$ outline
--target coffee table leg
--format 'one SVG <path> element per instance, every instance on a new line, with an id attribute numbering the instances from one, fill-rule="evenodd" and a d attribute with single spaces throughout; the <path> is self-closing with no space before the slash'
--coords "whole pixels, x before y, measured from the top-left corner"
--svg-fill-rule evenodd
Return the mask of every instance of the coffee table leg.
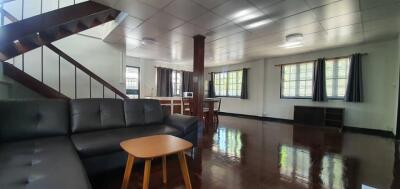
<path id="1" fill-rule="evenodd" d="M 143 185 L 143 189 L 148 189 L 149 185 L 150 178 L 151 166 L 151 160 L 146 160 L 145 163 L 144 174 Z"/>
<path id="2" fill-rule="evenodd" d="M 166 161 L 166 156 L 163 156 L 162 159 L 163 173 L 163 183 L 166 184 L 167 182 L 167 161 L 166 163 L 167 159 Z"/>
<path id="3" fill-rule="evenodd" d="M 178 155 L 179 160 L 182 173 L 185 185 L 185 188 L 188 189 L 192 189 L 189 173 L 187 164 L 185 154 L 182 150 L 182 152 L 179 152 Z"/>
<path id="4" fill-rule="evenodd" d="M 134 156 L 130 155 L 128 155 L 128 157 L 125 170 L 123 181 L 121 188 L 122 189 L 128 189 L 128 186 L 129 182 L 133 167 L 134 160 Z"/>

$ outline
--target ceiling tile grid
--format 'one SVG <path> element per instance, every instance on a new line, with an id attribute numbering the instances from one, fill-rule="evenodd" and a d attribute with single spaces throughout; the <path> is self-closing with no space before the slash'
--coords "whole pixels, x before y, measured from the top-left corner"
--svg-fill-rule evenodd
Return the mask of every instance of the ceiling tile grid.
<path id="1" fill-rule="evenodd" d="M 391 37 L 399 32 L 400 11 L 400 0 L 94 0 L 130 14 L 119 26 L 106 37 L 105 41 L 115 43 L 126 43 L 128 55 L 174 62 L 192 62 L 193 45 L 192 36 L 199 34 L 206 36 L 206 66 L 218 65 L 262 57 L 279 56 L 324 48 L 331 48 Z M 294 33 L 302 33 L 304 46 L 290 49 L 279 47 L 285 43 L 286 36 Z M 152 38 L 156 42 L 149 46 L 142 43 L 143 38 Z"/>

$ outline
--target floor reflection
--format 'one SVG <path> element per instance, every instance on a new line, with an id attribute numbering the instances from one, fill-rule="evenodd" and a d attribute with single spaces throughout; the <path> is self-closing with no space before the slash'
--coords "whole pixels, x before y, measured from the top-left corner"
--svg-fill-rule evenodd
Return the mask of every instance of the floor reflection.
<path id="1" fill-rule="evenodd" d="M 199 146 L 195 151 L 194 158 L 188 158 L 189 166 L 193 188 L 198 189 L 372 189 L 400 189 L 400 146 L 394 139 L 346 132 L 339 132 L 335 129 L 325 129 L 310 127 L 294 126 L 289 124 L 248 119 L 220 116 L 220 124 L 216 130 L 208 132 L 203 132 L 199 139 Z M 168 162 L 168 185 L 162 185 L 161 161 L 155 160 L 152 168 L 150 188 L 155 189 L 165 188 L 176 189 L 183 189 L 183 182 L 181 178 L 179 164 L 175 156 L 171 156 Z M 111 173 L 95 179 L 94 189 L 119 189 L 123 174 L 123 169 L 116 173 Z M 143 168 L 140 164 L 134 168 L 136 175 L 133 181 L 132 188 L 141 188 Z"/>
<path id="2" fill-rule="evenodd" d="M 240 131 L 240 130 L 235 129 L 227 128 L 222 127 L 224 128 L 217 128 L 217 129 L 213 137 L 213 142 L 212 149 L 213 151 L 222 155 L 226 156 L 226 159 L 232 161 L 236 162 L 240 162 L 242 155 L 242 151 L 243 145 L 242 141 L 243 139 L 243 135 Z"/>

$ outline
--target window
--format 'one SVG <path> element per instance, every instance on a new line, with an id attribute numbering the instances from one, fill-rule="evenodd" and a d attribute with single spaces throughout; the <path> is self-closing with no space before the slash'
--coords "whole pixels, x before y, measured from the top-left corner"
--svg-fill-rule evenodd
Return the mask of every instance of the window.
<path id="1" fill-rule="evenodd" d="M 140 92 L 140 68 L 138 67 L 127 66 L 126 69 L 126 92 L 128 97 L 131 98 L 139 98 Z"/>
<path id="2" fill-rule="evenodd" d="M 172 75 L 173 94 L 173 96 L 181 96 L 182 86 L 182 71 L 173 70 Z"/>
<path id="3" fill-rule="evenodd" d="M 242 75 L 242 70 L 238 70 L 236 71 L 222 72 L 218 73 L 214 73 L 214 85 L 215 95 L 218 96 L 238 97 L 241 95 Z"/>
<path id="4" fill-rule="evenodd" d="M 314 62 L 304 62 L 306 63 L 282 65 L 281 92 L 281 98 L 312 98 L 313 71 L 314 73 Z"/>
<path id="5" fill-rule="evenodd" d="M 325 66 L 326 72 L 325 70 L 326 78 L 326 87 L 327 97 L 333 99 L 343 99 L 345 95 L 345 90 L 346 92 L 348 78 L 349 68 L 349 58 L 340 58 L 338 59 L 332 59 L 326 60 Z"/>

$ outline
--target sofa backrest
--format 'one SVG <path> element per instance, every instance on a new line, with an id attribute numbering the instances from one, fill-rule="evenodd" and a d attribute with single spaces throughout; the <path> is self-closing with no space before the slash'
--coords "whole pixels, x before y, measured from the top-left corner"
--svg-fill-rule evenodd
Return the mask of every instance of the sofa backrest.
<path id="1" fill-rule="evenodd" d="M 156 124 L 163 123 L 164 119 L 164 116 L 162 108 L 159 101 L 158 100 L 150 99 L 130 99 L 124 101 L 125 114 L 126 124 L 128 127 L 144 125 L 152 124 Z"/>
<path id="2" fill-rule="evenodd" d="M 69 126 L 69 105 L 67 100 L 50 100 L 44 99 L 42 100 L 10 100 L 0 101 L 0 141 L 3 142 L 20 140 L 52 136 L 67 135 Z"/>
<path id="3" fill-rule="evenodd" d="M 70 101 L 71 107 L 71 129 L 72 133 L 76 133 L 83 132 L 99 130 L 125 127 L 125 123 L 123 105 L 123 101 L 119 99 L 78 99 Z"/>

